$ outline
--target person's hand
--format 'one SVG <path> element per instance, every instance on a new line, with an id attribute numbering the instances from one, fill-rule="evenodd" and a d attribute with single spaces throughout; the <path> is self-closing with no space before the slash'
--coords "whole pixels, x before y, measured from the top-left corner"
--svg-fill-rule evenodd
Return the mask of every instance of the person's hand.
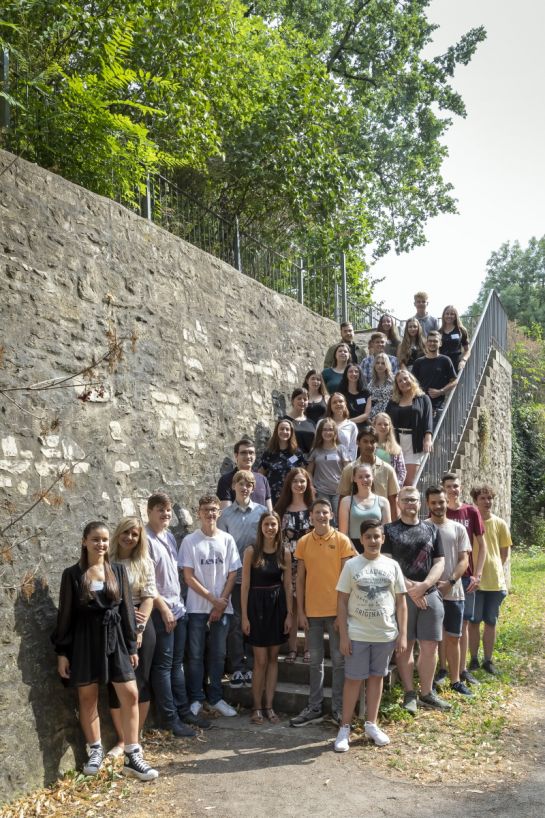
<path id="1" fill-rule="evenodd" d="M 423 443 L 423 452 L 428 454 L 432 452 L 433 448 L 432 439 L 428 437 L 425 437 Z"/>
<path id="2" fill-rule="evenodd" d="M 138 654 L 133 654 L 129 656 L 132 667 L 135 671 L 138 666 L 139 660 Z"/>
<path id="3" fill-rule="evenodd" d="M 211 600 L 211 601 L 215 610 L 217 610 L 221 616 L 225 610 L 228 604 L 228 598 L 222 597 L 218 597 Z"/>
<path id="4" fill-rule="evenodd" d="M 284 623 L 284 634 L 289 634 L 290 631 L 293 623 L 293 617 L 292 613 L 287 613 Z"/>
<path id="5" fill-rule="evenodd" d="M 341 636 L 340 640 L 340 644 L 339 646 L 341 654 L 346 657 L 350 656 L 352 653 L 352 648 L 351 641 L 346 634 L 346 636 Z"/>
<path id="6" fill-rule="evenodd" d="M 428 390 L 428 394 L 431 399 L 439 398 L 440 397 L 444 394 L 441 390 L 430 387 Z"/>
<path id="7" fill-rule="evenodd" d="M 221 619 L 222 615 L 222 611 L 218 610 L 217 608 L 213 608 L 209 616 L 208 622 L 211 623 L 217 622 Z"/>
<path id="8" fill-rule="evenodd" d="M 468 586 L 465 593 L 471 593 L 479 589 L 480 584 L 481 580 L 481 575 L 472 575 Z"/>
<path id="9" fill-rule="evenodd" d="M 437 587 L 441 595 L 444 597 L 448 594 L 451 589 L 451 585 L 449 581 L 445 580 L 437 583 Z"/>
<path id="10" fill-rule="evenodd" d="M 135 609 L 135 616 L 137 624 L 146 624 L 147 620 L 147 616 L 138 609 Z"/>
<path id="11" fill-rule="evenodd" d="M 176 627 L 177 621 L 171 610 L 167 608 L 161 610 L 161 617 L 164 624 L 165 630 L 167 633 L 171 633 L 174 629 Z"/>
<path id="12" fill-rule="evenodd" d="M 306 632 L 309 630 L 309 624 L 308 619 L 304 613 L 299 613 L 298 620 L 298 626 Z"/>
<path id="13" fill-rule="evenodd" d="M 416 602 L 417 599 L 424 597 L 428 588 L 424 582 L 413 582 L 407 591 L 412 600 Z"/>
<path id="14" fill-rule="evenodd" d="M 143 633 L 138 633 L 136 642 L 138 651 L 141 648 L 143 639 Z"/>
<path id="15" fill-rule="evenodd" d="M 246 617 L 242 619 L 241 627 L 244 634 L 244 635 L 248 636 L 250 633 L 250 623 L 249 619 Z"/>
<path id="16" fill-rule="evenodd" d="M 57 670 L 60 677 L 64 679 L 70 679 L 70 664 L 68 658 L 64 656 L 57 656 Z"/>
<path id="17" fill-rule="evenodd" d="M 406 637 L 399 634 L 396 641 L 396 653 L 402 653 L 406 652 L 407 648 L 407 641 Z"/>

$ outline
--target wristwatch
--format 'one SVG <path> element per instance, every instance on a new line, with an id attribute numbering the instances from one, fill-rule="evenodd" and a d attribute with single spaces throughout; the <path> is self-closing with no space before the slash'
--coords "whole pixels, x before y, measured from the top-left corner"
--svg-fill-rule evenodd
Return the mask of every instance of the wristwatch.
<path id="1" fill-rule="evenodd" d="M 138 633 L 143 633 L 145 629 L 146 625 L 143 623 L 139 623 L 136 627 L 137 634 Z"/>
<path id="2" fill-rule="evenodd" d="M 452 578 L 449 578 L 448 581 L 452 588 L 456 583 L 456 579 Z"/>

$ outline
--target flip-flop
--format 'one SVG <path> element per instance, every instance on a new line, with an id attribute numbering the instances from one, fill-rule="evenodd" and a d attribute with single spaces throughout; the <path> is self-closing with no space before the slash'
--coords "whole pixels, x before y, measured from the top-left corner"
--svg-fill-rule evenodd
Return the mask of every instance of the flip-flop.
<path id="1" fill-rule="evenodd" d="M 295 663 L 297 656 L 297 652 L 294 650 L 290 650 L 285 657 L 284 662 L 290 664 Z"/>
<path id="2" fill-rule="evenodd" d="M 273 709 L 274 708 L 264 708 L 264 713 L 269 722 L 273 724 L 276 724 L 280 722 L 280 719 Z"/>
<path id="3" fill-rule="evenodd" d="M 308 664 L 310 663 L 311 659 L 309 650 L 305 650 L 304 653 L 303 659 L 303 663 Z"/>
<path id="4" fill-rule="evenodd" d="M 262 725 L 263 723 L 263 715 L 261 710 L 260 709 L 256 709 L 252 711 L 252 716 L 251 714 L 250 722 L 257 725 Z"/>

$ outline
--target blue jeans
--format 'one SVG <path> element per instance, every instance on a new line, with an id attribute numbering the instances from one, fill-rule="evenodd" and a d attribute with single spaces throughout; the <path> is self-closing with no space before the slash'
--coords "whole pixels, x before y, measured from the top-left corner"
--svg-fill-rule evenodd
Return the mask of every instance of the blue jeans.
<path id="1" fill-rule="evenodd" d="M 340 641 L 338 632 L 334 629 L 335 616 L 320 618 L 308 616 L 309 628 L 307 635 L 310 654 L 310 667 L 309 680 L 310 684 L 309 707 L 313 710 L 321 710 L 323 705 L 324 671 L 324 632 L 329 633 L 329 643 L 332 668 L 332 712 L 342 712 L 342 699 L 344 679 L 344 658 L 340 652 Z"/>
<path id="2" fill-rule="evenodd" d="M 211 705 L 216 704 L 222 697 L 222 679 L 225 661 L 227 637 L 232 614 L 225 614 L 216 622 L 208 623 L 209 613 L 190 613 L 189 617 L 188 640 L 189 647 L 188 680 L 189 693 L 191 702 L 201 702 L 205 700 L 203 684 L 204 680 L 204 663 L 206 646 L 206 661 L 209 679 L 208 692 L 208 700 Z"/>
<path id="3" fill-rule="evenodd" d="M 156 644 L 152 664 L 150 678 L 160 719 L 165 726 L 171 726 L 177 719 L 179 715 L 185 715 L 189 710 L 189 704 L 187 695 L 183 663 L 186 640 L 188 620 L 187 614 L 177 620 L 177 624 L 173 631 L 167 633 L 162 619 L 158 610 L 153 610 L 152 618 L 156 633 Z"/>

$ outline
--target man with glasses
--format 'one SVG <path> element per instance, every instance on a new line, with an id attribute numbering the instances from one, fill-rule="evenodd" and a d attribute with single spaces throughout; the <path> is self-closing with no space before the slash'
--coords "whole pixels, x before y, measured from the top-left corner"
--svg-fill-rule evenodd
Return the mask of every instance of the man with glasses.
<path id="1" fill-rule="evenodd" d="M 235 469 L 231 470 L 220 477 L 217 486 L 217 495 L 220 501 L 220 508 L 224 509 L 233 503 L 235 499 L 234 490 L 232 486 L 234 476 L 238 470 L 252 470 L 256 459 L 256 451 L 254 441 L 248 438 L 243 438 L 234 444 Z M 252 502 L 265 506 L 270 512 L 272 509 L 271 490 L 267 478 L 258 472 L 254 472 L 255 484 L 251 497 Z"/>
<path id="2" fill-rule="evenodd" d="M 416 714 L 417 704 L 439 710 L 448 710 L 451 706 L 433 691 L 433 680 L 437 657 L 437 648 L 442 636 L 444 609 L 437 585 L 443 573 L 445 564 L 443 547 L 438 529 L 432 522 L 419 521 L 420 497 L 417 488 L 406 486 L 399 492 L 400 519 L 385 526 L 385 542 L 382 550 L 385 555 L 389 555 L 399 563 L 404 577 L 407 590 L 408 619 L 407 624 L 407 650 L 396 654 L 396 664 L 405 691 L 403 705 L 404 709 L 412 715 Z M 420 694 L 418 701 L 413 682 L 414 670 L 414 644 L 417 639 L 419 644 L 418 672 L 420 681 Z"/>
<path id="3" fill-rule="evenodd" d="M 198 514 L 201 527 L 184 539 L 178 557 L 178 565 L 182 569 L 188 589 L 187 599 L 189 660 L 188 667 L 188 683 L 191 713 L 197 717 L 205 700 L 204 687 L 205 648 L 209 683 L 207 691 L 209 706 L 223 716 L 236 716 L 238 712 L 222 699 L 222 678 L 225 660 L 227 636 L 233 611 L 230 597 L 235 582 L 237 570 L 242 568 L 236 544 L 231 535 L 216 528 L 220 508 L 219 498 L 210 494 L 200 498 Z"/>

